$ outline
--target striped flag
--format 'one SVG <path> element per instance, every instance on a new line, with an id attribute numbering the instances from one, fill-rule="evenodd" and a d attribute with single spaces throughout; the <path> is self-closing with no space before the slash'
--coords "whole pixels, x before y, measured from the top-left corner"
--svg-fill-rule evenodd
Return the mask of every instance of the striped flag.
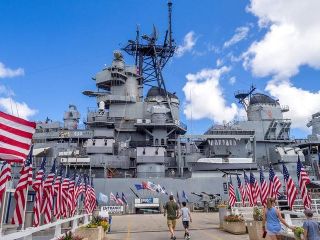
<path id="1" fill-rule="evenodd" d="M 41 205 L 43 186 L 43 181 L 45 177 L 45 170 L 46 158 L 43 158 L 42 161 L 40 168 L 37 173 L 34 181 L 32 187 L 34 189 L 35 193 L 35 199 L 33 209 L 34 215 L 33 226 L 36 227 L 40 226 L 40 221 Z"/>
<path id="2" fill-rule="evenodd" d="M 81 194 L 82 194 L 85 189 L 85 188 L 82 187 L 82 177 L 83 176 L 79 175 L 77 182 L 75 186 L 75 191 L 74 196 L 75 194 L 74 202 L 74 206 L 75 206 L 72 212 L 72 215 L 74 215 L 78 207 L 78 202 L 79 204 L 78 199 Z"/>
<path id="3" fill-rule="evenodd" d="M 309 177 L 302 164 L 299 157 L 298 155 L 297 170 L 297 176 L 298 178 L 301 195 L 305 209 L 311 209 L 311 198 L 307 190 L 307 184 L 311 182 Z"/>
<path id="4" fill-rule="evenodd" d="M 61 189 L 62 206 L 61 210 L 61 215 L 66 218 L 67 216 L 68 218 L 68 202 L 70 201 L 68 192 L 69 190 L 69 180 L 70 182 L 69 176 L 69 172 L 67 169 L 65 177 L 62 182 Z"/>
<path id="5" fill-rule="evenodd" d="M 232 182 L 231 176 L 230 175 L 229 188 L 229 205 L 232 207 L 235 205 L 236 199 L 234 188 Z"/>
<path id="6" fill-rule="evenodd" d="M 89 187 L 89 178 L 88 176 L 84 176 L 85 189 L 85 193 L 84 206 L 87 213 L 90 213 L 90 197 L 89 190 L 90 192 Z"/>
<path id="7" fill-rule="evenodd" d="M 238 174 L 237 177 L 238 189 L 239 189 L 242 202 L 243 206 L 245 206 L 246 194 L 245 188 L 243 186 L 240 178 Z"/>
<path id="8" fill-rule="evenodd" d="M 261 193 L 260 198 L 261 196 L 261 202 L 263 206 L 266 206 L 268 194 L 268 186 L 263 173 L 262 168 L 260 168 L 260 179 Z"/>
<path id="9" fill-rule="evenodd" d="M 75 172 L 69 182 L 69 186 L 68 199 L 68 207 L 70 215 L 73 216 L 75 212 L 74 207 L 75 209 L 75 186 L 76 172 Z"/>
<path id="10" fill-rule="evenodd" d="M 4 194 L 6 190 L 6 183 L 11 180 L 11 165 L 4 161 L 1 167 L 0 180 L 0 207 L 2 203 L 2 199 Z"/>
<path id="11" fill-rule="evenodd" d="M 24 119 L 10 115 L 0 111 L 0 159 L 5 160 L 9 162 L 18 162 L 23 163 L 26 159 L 29 153 L 31 145 L 31 141 L 36 127 L 36 123 L 28 121 Z"/>
<path id="12" fill-rule="evenodd" d="M 93 183 L 93 179 L 91 176 L 91 185 L 89 185 L 89 189 L 90 203 L 90 212 L 91 214 L 94 210 L 96 206 L 96 196 Z"/>
<path id="13" fill-rule="evenodd" d="M 119 193 L 118 195 L 118 191 L 116 194 L 117 204 L 122 205 L 124 204 L 123 200 L 121 199 Z"/>
<path id="14" fill-rule="evenodd" d="M 115 196 L 111 191 L 110 195 L 110 199 L 109 197 L 110 201 L 116 202 L 114 203 L 118 204 L 117 198 Z"/>
<path id="15" fill-rule="evenodd" d="M 298 192 L 298 191 L 293 180 L 289 174 L 289 173 L 286 167 L 283 162 L 283 169 L 284 181 L 286 186 L 287 198 L 290 209 L 292 209 L 292 207 L 297 196 Z"/>
<path id="16" fill-rule="evenodd" d="M 278 177 L 278 176 L 275 175 L 272 165 L 270 165 L 269 172 L 269 196 L 275 198 L 279 195 L 279 191 L 281 187 L 281 183 Z"/>
<path id="17" fill-rule="evenodd" d="M 54 187 L 53 185 L 55 176 L 56 168 L 56 160 L 55 158 L 51 169 L 44 182 L 43 187 L 43 197 L 41 209 L 41 213 L 44 214 L 44 224 L 47 224 L 51 222 L 53 205 Z"/>
<path id="18" fill-rule="evenodd" d="M 247 196 L 249 201 L 249 205 L 252 207 L 254 204 L 253 194 L 252 194 L 250 181 L 248 177 L 244 171 L 245 186 L 246 194 Z"/>
<path id="19" fill-rule="evenodd" d="M 24 218 L 23 220 L 26 204 L 26 200 L 28 189 L 28 187 L 32 185 L 32 148 L 33 150 L 32 146 L 28 157 L 24 164 L 24 165 L 20 171 L 20 176 L 14 195 L 15 200 L 16 204 L 13 216 L 11 223 L 16 225 L 23 224 L 24 220 Z"/>
<path id="20" fill-rule="evenodd" d="M 257 205 L 258 197 L 260 194 L 260 190 L 257 180 L 256 181 L 255 177 L 251 171 L 250 174 L 250 185 L 253 198 L 253 201 L 254 205 Z"/>
<path id="21" fill-rule="evenodd" d="M 63 165 L 61 164 L 58 171 L 57 176 L 54 183 L 54 191 L 56 198 L 54 206 L 54 213 L 53 211 L 54 216 L 56 219 L 60 219 L 61 215 L 62 201 L 62 196 L 61 187 L 62 179 Z"/>

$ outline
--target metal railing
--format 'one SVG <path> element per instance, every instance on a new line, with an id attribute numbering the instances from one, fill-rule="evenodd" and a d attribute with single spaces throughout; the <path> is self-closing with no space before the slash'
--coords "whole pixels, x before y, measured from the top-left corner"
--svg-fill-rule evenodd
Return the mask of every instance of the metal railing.
<path id="1" fill-rule="evenodd" d="M 90 217 L 91 219 L 91 214 L 84 214 L 82 215 L 77 215 L 68 219 L 58 220 L 55 222 L 43 225 L 39 227 L 33 227 L 23 230 L 5 235 L 0 235 L 0 240 L 17 240 L 15 239 L 32 240 L 33 238 L 33 234 L 46 230 L 47 230 L 54 227 L 55 229 L 54 234 L 52 240 L 56 239 L 62 236 L 62 224 L 72 222 L 71 228 L 71 232 L 73 232 L 79 227 L 80 227 L 79 223 L 79 219 L 83 219 L 83 225 L 87 225 L 89 222 Z"/>
<path id="2" fill-rule="evenodd" d="M 294 203 L 292 211 L 298 212 L 302 212 L 304 211 L 304 207 L 303 200 L 301 199 L 296 199 Z M 318 214 L 320 214 L 320 199 L 311 199 L 311 208 Z M 287 204 L 287 200 L 277 200 L 277 204 L 278 203 L 276 206 L 280 208 L 289 208 L 289 206 Z M 242 202 L 236 202 L 235 207 L 238 208 L 242 208 Z M 249 202 L 245 201 L 246 206 L 249 206 Z M 257 204 L 261 206 L 261 202 L 259 200 Z"/>

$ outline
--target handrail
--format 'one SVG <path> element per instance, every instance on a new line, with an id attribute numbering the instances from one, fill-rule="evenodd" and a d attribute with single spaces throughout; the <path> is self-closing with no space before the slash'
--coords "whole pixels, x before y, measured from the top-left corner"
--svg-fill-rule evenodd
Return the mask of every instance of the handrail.
<path id="1" fill-rule="evenodd" d="M 66 219 L 59 220 L 55 222 L 39 226 L 40 227 L 32 227 L 16 232 L 5 235 L 0 236 L 0 240 L 14 240 L 23 238 L 25 240 L 31 240 L 32 238 L 32 234 L 44 230 L 54 227 L 56 227 L 53 240 L 61 236 L 62 235 L 61 230 L 61 225 L 65 223 L 67 223 L 73 221 L 72 227 L 71 229 L 72 233 L 78 227 L 78 219 L 84 218 L 84 222 L 83 226 L 89 223 L 89 218 L 92 214 L 83 214 L 81 215 L 77 215 L 73 217 Z"/>

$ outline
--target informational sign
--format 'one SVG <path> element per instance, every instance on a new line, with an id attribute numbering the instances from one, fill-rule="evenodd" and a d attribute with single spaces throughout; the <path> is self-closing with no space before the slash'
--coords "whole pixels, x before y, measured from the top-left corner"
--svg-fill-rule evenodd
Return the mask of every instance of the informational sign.
<path id="1" fill-rule="evenodd" d="M 142 198 L 141 200 L 140 198 L 140 203 L 143 204 L 152 204 L 153 202 L 153 198 Z"/>
<path id="2" fill-rule="evenodd" d="M 228 194 L 228 187 L 226 181 L 224 184 L 223 182 L 223 187 L 225 195 L 226 194 Z"/>
<path id="3" fill-rule="evenodd" d="M 119 214 L 123 213 L 124 209 L 123 206 L 102 206 L 101 209 L 101 211 L 108 211 L 110 213 Z"/>
<path id="4" fill-rule="evenodd" d="M 135 201 L 135 208 L 159 208 L 160 204 L 159 203 L 159 198 L 136 198 Z"/>

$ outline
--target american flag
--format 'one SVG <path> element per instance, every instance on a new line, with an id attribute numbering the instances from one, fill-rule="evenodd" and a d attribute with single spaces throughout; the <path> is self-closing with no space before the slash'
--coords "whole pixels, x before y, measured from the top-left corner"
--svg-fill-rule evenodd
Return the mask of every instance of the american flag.
<path id="1" fill-rule="evenodd" d="M 275 174 L 272 166 L 270 164 L 269 173 L 269 196 L 275 198 L 278 196 L 280 188 L 281 188 L 281 183 L 279 179 Z"/>
<path id="2" fill-rule="evenodd" d="M 238 188 L 240 192 L 242 202 L 243 206 L 245 206 L 246 194 L 245 190 L 243 186 L 240 178 L 238 174 L 237 177 Z"/>
<path id="3" fill-rule="evenodd" d="M 36 122 L 31 122 L 21 118 L 14 116 L 10 115 L 0 111 L 0 159 L 5 160 L 9 162 L 18 162 L 23 163 L 26 159 L 28 155 L 30 150 L 31 142 L 36 126 Z"/>
<path id="4" fill-rule="evenodd" d="M 251 171 L 250 174 L 250 185 L 253 198 L 253 201 L 254 205 L 257 205 L 258 197 L 260 194 L 260 190 L 257 180 L 256 181 L 255 177 Z"/>
<path id="5" fill-rule="evenodd" d="M 82 182 L 82 176 L 79 176 L 78 181 L 76 187 L 75 200 L 77 203 L 79 196 L 83 193 L 85 193 L 85 184 L 86 183 Z"/>
<path id="6" fill-rule="evenodd" d="M 303 202 L 305 208 L 310 209 L 311 209 L 311 198 L 307 190 L 307 184 L 309 184 L 311 182 L 309 177 L 302 164 L 298 155 L 297 170 L 297 176 L 298 178 L 301 195 Z"/>
<path id="7" fill-rule="evenodd" d="M 119 194 L 118 193 L 117 191 L 116 195 L 117 203 L 121 205 L 125 204 L 124 203 L 121 198 Z"/>
<path id="8" fill-rule="evenodd" d="M 61 216 L 62 198 L 61 186 L 62 180 L 63 165 L 60 165 L 60 167 L 56 178 L 54 184 L 54 190 L 56 198 L 54 208 L 54 213 L 53 213 L 56 219 L 59 219 Z"/>
<path id="9" fill-rule="evenodd" d="M 68 203 L 70 200 L 69 198 L 68 200 L 69 194 L 68 195 L 69 187 L 69 180 L 70 182 L 69 175 L 69 171 L 66 171 L 66 173 L 65 177 L 62 182 L 61 188 L 62 196 L 62 204 L 61 213 L 63 217 L 68 217 Z"/>
<path id="10" fill-rule="evenodd" d="M 284 181 L 286 186 L 287 198 L 290 209 L 292 209 L 292 207 L 297 196 L 298 192 L 298 191 L 293 180 L 289 174 L 289 173 L 286 167 L 283 162 L 283 169 Z"/>
<path id="11" fill-rule="evenodd" d="M 91 185 L 89 185 L 89 189 L 90 203 L 90 213 L 92 213 L 96 206 L 96 198 L 93 182 L 93 178 L 91 178 Z"/>
<path id="12" fill-rule="evenodd" d="M 11 165 L 4 161 L 1 167 L 0 180 L 0 204 L 1 206 L 2 199 L 4 194 L 6 190 L 6 183 L 11 180 Z"/>
<path id="13" fill-rule="evenodd" d="M 128 202 L 126 197 L 124 193 L 122 191 L 122 201 L 126 204 L 124 205 L 128 205 Z"/>
<path id="14" fill-rule="evenodd" d="M 253 194 L 252 194 L 250 181 L 248 177 L 244 171 L 245 186 L 246 194 L 247 196 L 249 201 L 249 205 L 252 207 L 254 204 Z"/>
<path id="15" fill-rule="evenodd" d="M 44 182 L 43 187 L 43 197 L 41 209 L 41 213 L 44 214 L 44 224 L 47 224 L 51 222 L 52 214 L 53 203 L 54 191 L 54 187 L 53 185 L 55 176 L 56 168 L 56 160 L 55 158 L 51 169 Z"/>
<path id="16" fill-rule="evenodd" d="M 118 203 L 118 201 L 114 194 L 111 192 L 110 195 L 110 201 L 112 201 L 116 203 L 117 205 Z"/>
<path id="17" fill-rule="evenodd" d="M 82 192 L 80 191 L 82 191 L 81 188 L 81 174 L 80 176 L 79 174 L 78 179 L 75 186 L 74 201 L 74 208 L 72 212 L 72 215 L 74 215 L 76 211 L 78 204 L 78 198 Z"/>
<path id="18" fill-rule="evenodd" d="M 87 176 L 84 177 L 85 187 L 85 193 L 84 206 L 87 213 L 90 213 L 90 201 L 91 195 L 90 197 L 89 181 L 89 177 Z"/>
<path id="19" fill-rule="evenodd" d="M 76 172 L 75 172 L 69 182 L 69 186 L 68 199 L 68 206 L 70 213 L 71 217 L 72 216 L 74 215 L 76 206 L 75 205 L 75 186 Z"/>
<path id="20" fill-rule="evenodd" d="M 232 182 L 231 176 L 230 175 L 229 188 L 229 205 L 232 207 L 235 205 L 236 199 L 234 188 Z"/>
<path id="21" fill-rule="evenodd" d="M 32 187 L 34 190 L 36 194 L 35 193 L 35 198 L 33 210 L 34 214 L 33 226 L 37 228 L 40 224 L 41 203 L 42 198 L 43 182 L 45 175 L 45 170 L 46 158 L 43 158 L 42 161 L 40 168 L 37 173 L 34 181 Z"/>
<path id="22" fill-rule="evenodd" d="M 23 224 L 24 220 L 24 218 L 23 220 L 25 210 L 27 197 L 28 187 L 32 185 L 32 148 L 33 150 L 32 146 L 28 157 L 20 171 L 20 176 L 14 195 L 15 200 L 16 204 L 13 216 L 11 223 L 16 225 Z"/>
<path id="23" fill-rule="evenodd" d="M 268 194 L 268 186 L 263 173 L 262 168 L 260 168 L 260 179 L 261 193 L 260 198 L 261 196 L 261 202 L 263 206 L 266 206 Z"/>

